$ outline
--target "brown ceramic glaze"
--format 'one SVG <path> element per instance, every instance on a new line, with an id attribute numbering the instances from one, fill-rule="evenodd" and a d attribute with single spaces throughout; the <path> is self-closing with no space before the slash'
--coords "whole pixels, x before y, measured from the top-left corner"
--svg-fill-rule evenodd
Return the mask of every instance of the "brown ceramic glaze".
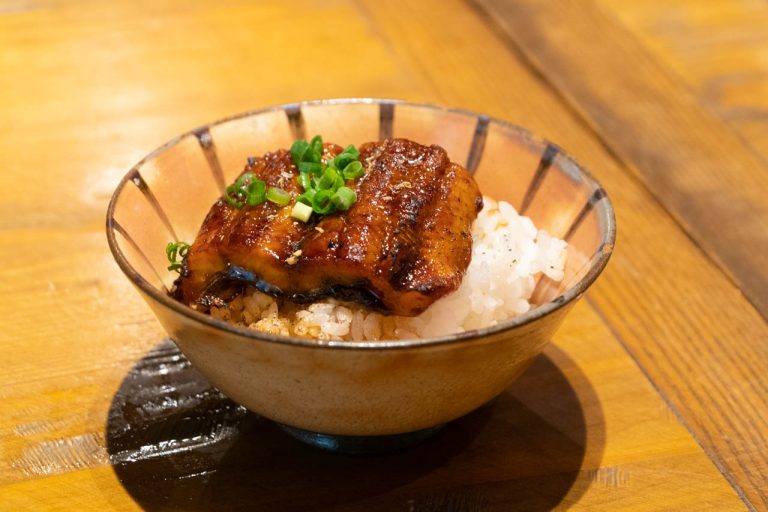
<path id="1" fill-rule="evenodd" d="M 232 117 L 180 136 L 152 153 L 128 173 L 115 192 L 107 216 L 107 236 L 115 259 L 151 307 L 166 330 L 201 373 L 226 394 L 252 410 L 278 422 L 308 430 L 340 435 L 381 435 L 415 431 L 459 418 L 497 395 L 520 375 L 547 343 L 569 309 L 602 271 L 611 253 L 616 233 L 611 205 L 600 185 L 558 148 L 513 125 L 468 112 L 383 100 L 360 99 L 319 101 L 276 107 Z M 566 277 L 561 284 L 540 279 L 533 296 L 539 305 L 527 314 L 486 329 L 438 338 L 376 342 L 333 342 L 323 345 L 302 339 L 269 335 L 223 323 L 174 301 L 167 294 L 175 275 L 166 270 L 164 247 L 169 240 L 192 240 L 211 204 L 242 167 L 247 157 L 290 145 L 294 139 L 320 133 L 328 141 L 356 144 L 391 136 L 444 146 L 452 160 L 467 165 L 486 195 L 509 202 L 534 220 L 537 226 L 569 241 Z"/>

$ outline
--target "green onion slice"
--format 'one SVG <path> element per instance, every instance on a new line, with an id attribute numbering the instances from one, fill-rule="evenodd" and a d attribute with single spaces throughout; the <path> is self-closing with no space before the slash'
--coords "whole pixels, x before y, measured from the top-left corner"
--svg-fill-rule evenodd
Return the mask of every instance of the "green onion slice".
<path id="1" fill-rule="evenodd" d="M 345 186 L 345 181 L 341 173 L 339 173 L 337 177 L 336 181 L 333 187 L 334 192 L 340 188 L 340 187 Z"/>
<path id="2" fill-rule="evenodd" d="M 235 182 L 235 186 L 239 188 L 244 188 L 246 184 L 246 182 L 250 182 L 254 180 L 255 176 L 253 173 L 247 172 L 249 173 L 245 173 Z"/>
<path id="3" fill-rule="evenodd" d="M 331 189 L 335 190 L 335 185 L 339 176 L 338 171 L 332 167 L 328 167 L 323 174 L 320 179 L 318 183 L 318 187 L 320 190 Z"/>
<path id="4" fill-rule="evenodd" d="M 298 196 L 296 200 L 311 206 L 313 198 L 316 193 L 316 189 L 310 188 L 305 191 L 305 192 Z"/>
<path id="5" fill-rule="evenodd" d="M 356 147 L 354 145 L 350 144 L 344 149 L 343 153 L 349 154 L 349 155 L 353 156 L 354 159 L 359 159 L 360 154 Z"/>
<path id="6" fill-rule="evenodd" d="M 316 135 L 310 142 L 311 151 L 310 155 L 312 159 L 304 159 L 314 162 L 320 162 L 322 157 L 323 151 L 323 141 L 321 135 Z"/>
<path id="7" fill-rule="evenodd" d="M 357 160 L 350 155 L 345 153 L 341 153 L 333 159 L 333 165 L 338 169 L 344 169 L 348 165 Z"/>
<path id="8" fill-rule="evenodd" d="M 340 210 L 345 211 L 349 209 L 352 204 L 356 201 L 357 197 L 355 191 L 345 186 L 341 186 L 335 193 L 332 197 L 332 201 L 336 208 Z"/>
<path id="9" fill-rule="evenodd" d="M 245 203 L 243 200 L 246 196 L 245 192 L 236 184 L 231 185 L 226 189 L 224 197 L 225 201 L 232 206 L 237 208 L 241 208 Z"/>
<path id="10" fill-rule="evenodd" d="M 303 140 L 296 140 L 292 145 L 290 150 L 293 162 L 297 165 L 304 160 L 305 156 L 310 148 L 310 144 Z"/>
<path id="11" fill-rule="evenodd" d="M 264 202 L 266 198 L 266 194 L 267 188 L 265 183 L 261 180 L 255 179 L 248 185 L 246 190 L 247 196 L 246 203 L 251 206 L 255 206 Z"/>
<path id="12" fill-rule="evenodd" d="M 334 158 L 334 163 L 338 169 L 343 169 L 350 163 L 359 159 L 359 152 L 353 145 L 349 145 L 344 151 Z"/>
<path id="13" fill-rule="evenodd" d="M 323 164 L 314 162 L 301 162 L 298 164 L 298 168 L 301 174 L 302 173 L 316 174 L 318 175 L 322 174 L 323 170 Z"/>
<path id="14" fill-rule="evenodd" d="M 334 205 L 332 201 L 333 191 L 327 189 L 316 191 L 312 199 L 312 209 L 317 213 L 321 215 L 325 215 L 332 212 L 334 208 Z"/>
<path id="15" fill-rule="evenodd" d="M 178 258 L 184 259 L 188 252 L 190 245 L 184 242 L 169 242 L 165 249 L 167 258 L 170 264 L 166 270 L 180 272 L 182 268 L 182 263 L 178 261 Z"/>
<path id="16" fill-rule="evenodd" d="M 313 208 L 305 203 L 297 201 L 294 205 L 291 213 L 291 217 L 295 218 L 305 223 L 308 222 L 313 212 Z"/>
<path id="17" fill-rule="evenodd" d="M 247 183 L 256 181 L 254 173 L 245 173 L 236 180 L 232 185 L 228 186 L 225 192 L 224 198 L 227 203 L 236 208 L 242 208 L 247 202 L 249 195 L 244 189 Z"/>
<path id="18" fill-rule="evenodd" d="M 345 179 L 348 180 L 355 179 L 362 176 L 364 172 L 363 166 L 361 162 L 356 160 L 351 162 L 343 168 L 342 172 Z"/>
<path id="19" fill-rule="evenodd" d="M 306 190 L 308 190 L 312 189 L 312 179 L 310 174 L 308 173 L 300 173 L 300 174 L 297 179 L 299 184 Z"/>
<path id="20" fill-rule="evenodd" d="M 280 206 L 286 206 L 290 201 L 291 196 L 288 192 L 280 188 L 276 187 L 271 187 L 266 193 L 266 199 Z"/>

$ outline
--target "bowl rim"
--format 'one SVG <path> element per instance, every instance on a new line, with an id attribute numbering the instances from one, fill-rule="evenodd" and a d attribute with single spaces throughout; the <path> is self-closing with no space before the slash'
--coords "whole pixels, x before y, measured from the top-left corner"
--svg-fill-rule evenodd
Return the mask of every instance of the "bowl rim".
<path id="1" fill-rule="evenodd" d="M 437 337 L 371 341 L 353 341 L 331 340 L 320 342 L 311 339 L 271 334 L 235 325 L 195 310 L 174 299 L 151 284 L 134 269 L 120 249 L 115 236 L 116 224 L 114 213 L 118 198 L 133 174 L 147 162 L 185 138 L 215 126 L 239 119 L 277 111 L 314 106 L 354 104 L 383 104 L 404 105 L 452 114 L 481 118 L 515 132 L 523 138 L 556 148 L 559 157 L 563 158 L 577 170 L 581 178 L 595 190 L 604 190 L 599 182 L 576 160 L 559 146 L 516 124 L 491 116 L 464 109 L 396 99 L 378 98 L 334 98 L 301 101 L 271 106 L 239 113 L 196 127 L 173 138 L 150 152 L 132 167 L 121 180 L 113 193 L 108 206 L 106 220 L 107 241 L 112 255 L 122 271 L 140 291 L 161 305 L 207 327 L 221 330 L 254 341 L 320 349 L 385 350 L 389 349 L 424 348 L 481 339 L 529 324 L 566 306 L 581 296 L 592 284 L 602 272 L 612 255 L 616 236 L 615 212 L 607 193 L 594 207 L 604 208 L 606 223 L 599 255 L 582 278 L 549 302 L 535 307 L 523 314 L 492 326 Z"/>

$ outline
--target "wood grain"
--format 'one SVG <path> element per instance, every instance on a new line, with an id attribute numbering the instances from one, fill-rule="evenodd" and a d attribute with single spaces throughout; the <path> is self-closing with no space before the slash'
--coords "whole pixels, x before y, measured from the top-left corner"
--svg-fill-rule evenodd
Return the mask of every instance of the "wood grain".
<path id="1" fill-rule="evenodd" d="M 765 323 L 740 292 L 687 237 L 644 186 L 639 185 L 633 174 L 596 143 L 574 117 L 561 107 L 556 92 L 542 90 L 540 81 L 519 71 L 525 65 L 500 47 L 502 39 L 489 34 L 480 35 L 480 21 L 475 26 L 470 15 L 454 21 L 451 9 L 441 13 L 425 12 L 410 24 L 388 22 L 390 13 L 384 7 L 378 22 L 391 31 L 389 40 L 405 49 L 428 37 L 441 46 L 441 54 L 432 58 L 429 66 L 420 68 L 435 84 L 451 65 L 462 68 L 462 81 L 452 80 L 442 86 L 443 101 L 450 103 L 471 96 L 472 108 L 520 121 L 562 145 L 597 175 L 613 199 L 619 228 L 618 248 L 606 273 L 589 294 L 648 374 L 671 401 L 731 480 L 755 503 L 763 503 L 766 484 L 764 440 L 757 426 L 766 424 L 768 405 L 765 383 L 757 376 L 768 370 L 764 365 L 768 352 L 763 341 L 768 334 Z M 434 22 L 441 24 L 461 23 L 475 34 L 470 45 L 462 40 L 445 42 L 439 29 L 430 29 Z M 488 69 L 494 69 L 493 80 L 488 79 Z"/>
<path id="2" fill-rule="evenodd" d="M 665 63 L 680 76 L 702 102 L 711 108 L 741 135 L 743 141 L 768 161 L 768 3 L 761 1 L 739 0 L 712 0 L 705 2 L 685 0 L 670 4 L 660 1 L 637 2 L 620 0 L 600 2 L 619 19 L 652 51 L 655 58 Z"/>
<path id="3" fill-rule="evenodd" d="M 0 123 L 0 231 L 0 289 L 8 299 L 0 304 L 0 354 L 5 360 L 0 385 L 0 509 L 155 509 L 165 496 L 141 494 L 136 482 L 110 464 L 108 415 L 121 387 L 164 336 L 152 316 L 112 262 L 103 240 L 102 217 L 111 188 L 130 165 L 159 143 L 202 122 L 259 106 L 307 98 L 375 95 L 454 105 L 486 112 L 527 126 L 560 143 L 597 173 L 616 203 L 620 230 L 619 247 L 608 271 L 592 292 L 592 303 L 579 304 L 538 366 L 507 394 L 469 446 L 431 471 L 408 481 L 389 480 L 331 494 L 306 483 L 311 479 L 289 461 L 314 462 L 329 470 L 340 465 L 270 433 L 266 459 L 234 459 L 222 474 L 239 475 L 251 497 L 264 491 L 242 468 L 266 476 L 254 460 L 279 468 L 268 496 L 273 509 L 303 493 L 318 497 L 326 509 L 510 509 L 525 495 L 532 509 L 558 497 L 558 508 L 740 510 L 745 506 L 678 419 L 678 415 L 692 428 L 723 472 L 756 502 L 748 473 L 760 465 L 759 449 L 745 426 L 760 419 L 762 382 L 743 377 L 766 359 L 754 344 L 768 335 L 765 325 L 736 288 L 688 238 L 652 195 L 573 112 L 473 9 L 463 2 L 229 2 L 225 5 L 173 1 L 132 3 L 79 1 L 68 3 L 24 3 L 0 17 L 0 109 L 6 116 Z M 65 177 L 55 201 L 42 204 L 34 194 L 54 171 Z M 551 463 L 519 443 L 543 434 L 550 436 Z M 347 55 L 344 79 L 329 71 L 328 55 Z M 266 455 L 258 437 L 246 437 L 243 454 Z M 719 411 L 754 403 L 750 416 L 732 418 Z M 178 439 L 185 429 L 161 423 L 156 431 Z M 643 374 L 644 370 L 674 403 L 671 410 Z M 622 340 L 642 364 L 641 372 L 621 345 Z M 723 344 L 731 345 L 734 358 L 723 358 Z M 266 433 L 256 422 L 245 433 Z M 162 389 L 149 398 L 165 400 Z M 717 414 L 707 414 L 711 402 Z"/>

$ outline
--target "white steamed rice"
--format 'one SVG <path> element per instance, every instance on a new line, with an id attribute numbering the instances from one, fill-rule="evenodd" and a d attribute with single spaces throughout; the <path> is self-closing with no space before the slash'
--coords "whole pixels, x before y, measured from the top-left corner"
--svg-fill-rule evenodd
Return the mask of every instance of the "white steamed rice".
<path id="1" fill-rule="evenodd" d="M 519 215 L 509 203 L 484 197 L 485 206 L 473 225 L 473 248 L 471 262 L 459 288 L 453 293 L 437 301 L 418 317 L 387 316 L 368 310 L 360 305 L 327 299 L 306 306 L 281 302 L 251 288 L 222 308 L 212 308 L 211 316 L 268 333 L 316 338 L 319 342 L 327 340 L 382 340 L 440 336 L 488 326 L 527 312 L 531 307 L 530 299 L 535 285 L 535 277 L 542 273 L 555 281 L 563 280 L 567 243 L 536 228 L 530 219 Z"/>

